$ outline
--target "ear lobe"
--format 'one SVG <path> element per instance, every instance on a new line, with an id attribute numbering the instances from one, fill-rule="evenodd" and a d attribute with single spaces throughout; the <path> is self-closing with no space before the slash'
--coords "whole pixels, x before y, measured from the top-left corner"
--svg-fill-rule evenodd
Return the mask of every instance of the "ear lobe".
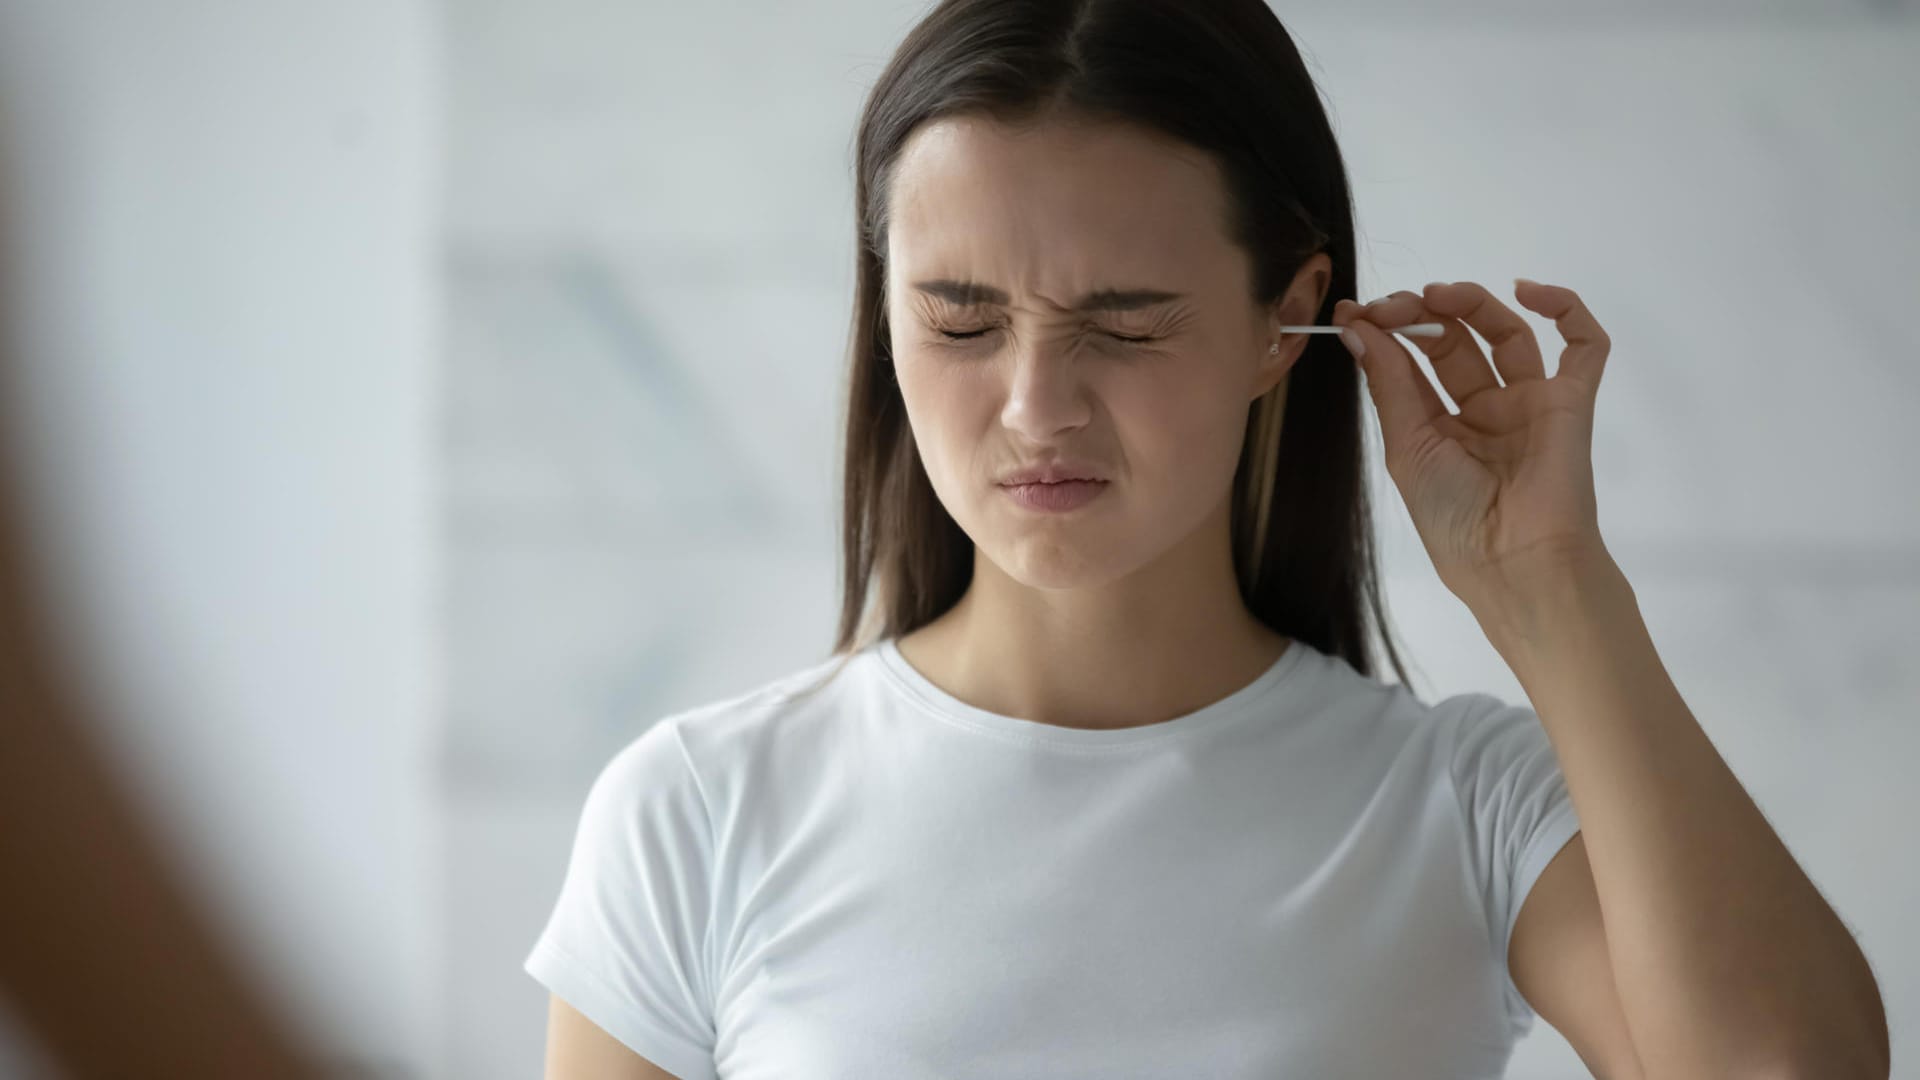
<path id="1" fill-rule="evenodd" d="M 1260 371 L 1255 383 L 1254 399 L 1269 393 L 1285 379 L 1290 372 L 1292 356 L 1289 351 L 1264 354 L 1260 362 Z"/>

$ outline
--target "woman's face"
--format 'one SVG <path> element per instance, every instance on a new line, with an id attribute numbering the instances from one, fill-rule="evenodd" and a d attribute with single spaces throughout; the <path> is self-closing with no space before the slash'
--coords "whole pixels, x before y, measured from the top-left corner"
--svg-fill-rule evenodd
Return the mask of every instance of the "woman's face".
<path id="1" fill-rule="evenodd" d="M 895 171 L 888 239 L 887 310 L 896 375 L 924 467 L 942 504 L 985 555 L 1008 574 L 1034 587 L 1065 588 L 1109 581 L 1158 558 L 1225 509 L 1251 403 L 1281 379 L 1300 349 L 1296 336 L 1269 355 L 1281 318 L 1250 300 L 1250 260 L 1224 234 L 1226 188 L 1209 158 L 1181 144 L 1121 126 L 1051 126 L 1020 132 L 979 118 L 932 121 L 911 136 Z M 1092 466 L 1107 481 L 1091 501 L 1065 513 L 1029 510 L 997 483 L 1006 473 L 1055 457 Z M 977 294 L 960 297 L 939 282 L 973 284 Z M 1111 289 L 1122 303 L 1101 306 L 1096 296 Z M 1319 300 L 1308 296 L 1304 323 Z"/>

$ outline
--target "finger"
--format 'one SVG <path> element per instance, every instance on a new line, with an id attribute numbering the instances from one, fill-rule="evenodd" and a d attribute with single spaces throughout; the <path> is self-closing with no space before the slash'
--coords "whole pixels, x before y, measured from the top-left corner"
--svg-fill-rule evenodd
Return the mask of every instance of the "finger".
<path id="1" fill-rule="evenodd" d="M 1387 451 L 1391 457 L 1413 432 L 1432 423 L 1435 418 L 1448 415 L 1448 410 L 1427 378 L 1404 348 L 1389 334 L 1365 318 L 1356 316 L 1348 319 L 1345 329 L 1360 336 L 1365 350 L 1359 361 L 1367 380 L 1367 388 L 1378 412 Z"/>
<path id="2" fill-rule="evenodd" d="M 1396 327 L 1424 321 L 1435 321 L 1444 328 L 1441 337 L 1413 337 L 1414 345 L 1429 358 L 1441 385 L 1457 404 L 1484 390 L 1498 388 L 1500 383 L 1473 333 L 1458 319 L 1435 310 L 1417 293 L 1401 290 L 1368 305 L 1366 317 L 1384 327 Z"/>
<path id="3" fill-rule="evenodd" d="M 1554 320 L 1556 328 L 1567 343 L 1560 356 L 1556 377 L 1567 376 L 1587 384 L 1592 391 L 1597 391 L 1610 349 L 1610 338 L 1577 294 L 1571 289 L 1516 278 L 1516 297 L 1524 307 Z"/>
<path id="4" fill-rule="evenodd" d="M 1436 283 L 1427 285 L 1422 296 L 1428 307 L 1438 314 L 1459 319 L 1488 342 L 1492 351 L 1492 363 L 1507 384 L 1522 380 L 1545 378 L 1544 365 L 1536 337 L 1526 321 L 1482 286 L 1473 282 Z"/>
<path id="5" fill-rule="evenodd" d="M 1425 373 L 1415 364 L 1397 337 L 1382 327 L 1407 325 L 1396 317 L 1390 320 L 1370 314 L 1379 305 L 1383 305 L 1392 297 L 1374 301 L 1354 312 L 1353 317 L 1368 322 L 1371 328 L 1381 333 L 1405 361 L 1404 368 L 1420 400 L 1421 414 L 1430 420 L 1437 415 L 1449 415 L 1449 410 Z M 1395 372 L 1402 369 L 1396 364 Z M 1373 378 L 1369 369 L 1368 378 Z M 1416 342 L 1427 340 L 1416 338 Z M 1374 355 L 1370 349 L 1369 357 Z"/>

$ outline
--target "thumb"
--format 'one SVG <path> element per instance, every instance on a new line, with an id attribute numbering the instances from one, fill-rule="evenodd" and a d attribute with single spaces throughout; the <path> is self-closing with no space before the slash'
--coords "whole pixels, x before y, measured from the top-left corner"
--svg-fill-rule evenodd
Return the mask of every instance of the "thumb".
<path id="1" fill-rule="evenodd" d="M 1401 446 L 1408 434 L 1448 411 L 1434 388 L 1406 350 L 1393 336 L 1365 319 L 1355 319 L 1348 322 L 1341 336 L 1353 353 L 1365 377 L 1368 391 L 1380 416 L 1383 438 L 1390 451 Z"/>

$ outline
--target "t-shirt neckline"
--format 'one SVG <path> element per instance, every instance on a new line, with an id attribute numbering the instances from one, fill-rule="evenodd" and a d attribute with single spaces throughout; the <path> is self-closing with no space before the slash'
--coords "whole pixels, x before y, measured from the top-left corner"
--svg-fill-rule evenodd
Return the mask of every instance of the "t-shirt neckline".
<path id="1" fill-rule="evenodd" d="M 1224 697 L 1191 712 L 1159 722 L 1116 729 L 1085 729 L 1044 723 L 993 712 L 962 701 L 939 687 L 912 665 L 897 648 L 895 637 L 880 640 L 875 651 L 882 671 L 917 704 L 939 718 L 961 726 L 1031 742 L 1066 747 L 1111 747 L 1180 740 L 1217 727 L 1236 713 L 1252 714 L 1251 704 L 1271 690 L 1303 663 L 1310 646 L 1294 638 L 1278 659 L 1252 681 Z"/>

